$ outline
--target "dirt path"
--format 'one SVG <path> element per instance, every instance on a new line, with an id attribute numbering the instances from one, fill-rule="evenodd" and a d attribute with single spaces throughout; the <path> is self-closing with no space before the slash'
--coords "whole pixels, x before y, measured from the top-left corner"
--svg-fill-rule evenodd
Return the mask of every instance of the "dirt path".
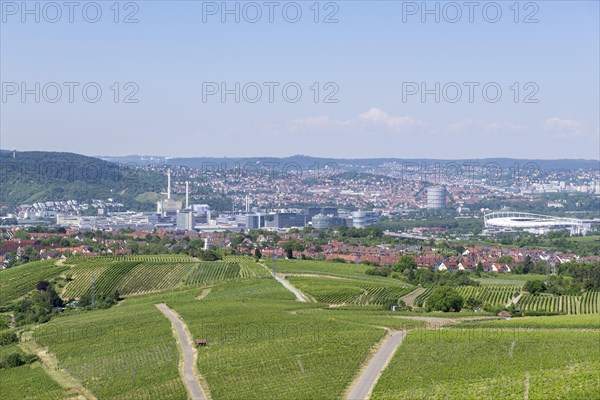
<path id="1" fill-rule="evenodd" d="M 41 346 L 32 340 L 32 332 L 27 332 L 22 335 L 22 341 L 19 345 L 24 352 L 36 354 L 39 357 L 42 368 L 50 378 L 56 382 L 63 388 L 69 391 L 69 396 L 73 395 L 77 398 L 81 398 L 89 400 L 96 400 L 95 395 L 81 384 L 78 380 L 69 374 L 69 372 L 63 369 L 58 366 L 58 360 L 55 355 L 49 352 L 47 348 Z"/>
<path id="2" fill-rule="evenodd" d="M 289 282 L 282 277 L 275 275 L 271 275 L 287 289 L 293 293 L 296 297 L 298 301 L 303 302 L 308 302 L 308 298 L 298 289 L 295 287 Z"/>
<path id="3" fill-rule="evenodd" d="M 522 293 L 519 293 L 517 296 L 512 299 L 511 300 L 506 306 L 507 307 L 511 306 L 511 304 L 517 304 L 521 297 L 522 297 Z"/>
<path id="4" fill-rule="evenodd" d="M 528 370 L 525 375 L 524 388 L 524 400 L 528 400 L 529 396 L 529 390 L 530 384 L 529 380 L 530 376 Z"/>
<path id="5" fill-rule="evenodd" d="M 409 316 L 393 316 L 396 318 L 414 320 L 422 321 L 426 322 L 430 328 L 439 328 L 444 326 L 450 324 L 458 322 L 458 320 L 449 318 L 433 317 Z"/>
<path id="6" fill-rule="evenodd" d="M 180 374 L 183 382 L 193 400 L 205 400 L 208 398 L 205 391 L 200 383 L 199 375 L 195 367 L 197 358 L 197 354 L 192 344 L 191 336 L 187 330 L 187 326 L 165 303 L 155 305 L 171 322 L 174 328 L 174 334 L 176 333 L 176 340 L 182 356 L 182 362 L 180 362 Z"/>
<path id="7" fill-rule="evenodd" d="M 259 264 L 266 269 L 270 273 L 272 277 L 280 283 L 288 290 L 292 292 L 296 297 L 298 301 L 303 302 L 310 302 L 310 298 L 305 295 L 298 289 L 296 288 L 288 281 L 282 276 L 276 274 L 265 265 L 263 261 Z"/>
<path id="8" fill-rule="evenodd" d="M 349 400 L 364 400 L 369 399 L 372 392 L 383 371 L 387 366 L 406 335 L 407 331 L 393 331 L 389 330 L 389 332 L 380 344 L 379 348 L 372 358 L 368 362 L 368 363 L 357 379 L 352 384 L 351 389 L 346 399 Z"/>
<path id="9" fill-rule="evenodd" d="M 401 298 L 405 303 L 407 305 L 408 305 L 412 306 L 414 302 L 418 296 L 425 292 L 425 288 L 420 287 L 406 295 Z"/>

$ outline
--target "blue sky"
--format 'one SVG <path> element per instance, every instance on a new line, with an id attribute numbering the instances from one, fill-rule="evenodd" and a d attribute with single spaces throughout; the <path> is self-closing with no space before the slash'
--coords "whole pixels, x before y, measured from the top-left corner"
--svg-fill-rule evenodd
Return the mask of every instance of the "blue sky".
<path id="1" fill-rule="evenodd" d="M 315 2 L 274 2 L 274 21 L 269 23 L 266 2 L 239 2 L 240 22 L 236 23 L 232 14 L 221 20 L 222 2 L 177 1 L 120 2 L 119 23 L 114 23 L 113 1 L 99 2 L 102 15 L 97 23 L 87 22 L 82 14 L 83 2 L 74 11 L 72 24 L 68 20 L 68 8 L 61 7 L 62 17 L 53 24 L 54 10 L 40 2 L 40 23 L 31 14 L 22 22 L 21 2 L 2 2 L 1 48 L 0 61 L 2 83 L 1 148 L 71 151 L 91 155 L 156 154 L 174 156 L 283 156 L 297 154 L 334 157 L 469 158 L 490 157 L 599 159 L 600 144 L 599 115 L 599 1 L 546 1 L 517 3 L 519 23 L 515 23 L 515 2 L 477 2 L 471 23 L 464 1 L 456 3 L 463 16 L 455 24 L 456 9 L 444 2 L 427 2 L 428 9 L 439 7 L 440 22 L 431 13 L 422 21 L 423 2 L 363 1 L 318 2 L 319 23 L 315 23 Z M 225 96 L 203 94 L 213 82 L 231 89 L 240 82 L 240 103 L 235 103 L 233 94 Z M 96 82 L 103 92 L 97 103 L 85 101 L 80 89 L 88 82 Z M 292 82 L 303 91 L 297 102 L 286 101 L 280 88 Z M 406 95 L 407 87 L 434 89 L 439 81 L 440 102 L 436 104 L 434 95 Z M 40 102 L 36 104 L 34 93 L 21 98 L 22 84 L 35 91 L 35 82 L 40 82 Z M 45 94 L 42 88 L 53 81 L 63 88 L 62 97 L 54 104 L 52 83 Z M 298 23 L 286 22 L 282 11 L 285 5 L 290 20 L 298 7 L 303 11 Z M 248 85 L 244 96 L 241 88 L 253 81 L 261 87 L 262 95 L 256 103 L 249 102 L 255 97 L 254 84 Z M 72 104 L 64 82 L 76 82 Z M 256 24 L 245 21 L 255 16 L 256 3 L 263 14 Z M 136 103 L 122 102 L 137 86 Z M 133 11 L 138 23 L 122 23 L 125 16 Z M 323 19 L 332 12 L 338 23 L 323 23 Z M 269 102 L 267 82 L 273 82 L 273 102 Z M 325 95 L 334 93 L 335 103 L 323 102 Z M 118 103 L 114 103 L 115 82 L 119 83 Z M 93 20 L 95 8 L 89 6 L 87 17 Z M 469 101 L 468 85 L 473 85 L 473 102 Z M 487 101 L 481 90 L 487 83 L 489 91 Z M 319 87 L 319 102 L 314 102 L 315 87 Z M 503 93 L 493 103 L 498 86 Z M 528 15 L 539 22 L 524 23 Z"/>

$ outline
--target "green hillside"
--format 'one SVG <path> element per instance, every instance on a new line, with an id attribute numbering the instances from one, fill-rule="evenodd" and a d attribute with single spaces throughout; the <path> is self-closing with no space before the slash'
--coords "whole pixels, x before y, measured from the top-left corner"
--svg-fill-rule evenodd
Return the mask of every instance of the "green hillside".
<path id="1" fill-rule="evenodd" d="M 141 170 L 89 157 L 71 153 L 47 152 L 11 152 L 0 149 L 0 206 L 13 207 L 20 204 L 30 204 L 34 202 L 59 201 L 72 199 L 79 201 L 113 198 L 115 202 L 123 203 L 127 207 L 133 207 L 141 209 L 152 209 L 155 205 L 149 201 L 140 201 L 136 198 L 144 193 L 160 191 L 165 179 L 160 173 Z"/>

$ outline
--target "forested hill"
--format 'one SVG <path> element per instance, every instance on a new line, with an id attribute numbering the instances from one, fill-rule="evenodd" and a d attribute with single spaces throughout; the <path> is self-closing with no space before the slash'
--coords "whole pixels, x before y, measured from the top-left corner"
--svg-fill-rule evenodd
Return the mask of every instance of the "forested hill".
<path id="1" fill-rule="evenodd" d="M 71 153 L 34 151 L 26 152 L 0 150 L 0 207 L 13 207 L 20 204 L 30 204 L 34 202 L 67 200 L 88 201 L 94 199 L 105 199 L 112 198 L 116 201 L 137 209 L 152 209 L 153 205 L 151 201 L 139 202 L 138 196 L 147 192 L 157 192 L 164 184 L 164 177 L 155 172 L 150 172 L 94 158 Z"/>

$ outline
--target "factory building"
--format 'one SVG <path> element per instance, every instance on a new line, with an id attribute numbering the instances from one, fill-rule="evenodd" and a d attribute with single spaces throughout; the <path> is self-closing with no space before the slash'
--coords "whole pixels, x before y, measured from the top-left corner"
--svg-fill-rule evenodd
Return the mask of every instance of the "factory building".
<path id="1" fill-rule="evenodd" d="M 266 221 L 266 227 L 282 228 L 301 227 L 305 226 L 305 216 L 301 214 L 290 212 L 284 212 L 268 215 L 267 214 Z"/>
<path id="2" fill-rule="evenodd" d="M 350 226 L 358 228 L 363 228 L 374 224 L 378 222 L 379 218 L 378 214 L 374 212 L 370 211 L 356 211 L 351 213 L 351 217 L 352 223 Z"/>
<path id="3" fill-rule="evenodd" d="M 235 220 L 238 226 L 242 227 L 246 229 L 257 229 L 265 227 L 265 215 L 256 213 L 257 214 L 243 214 L 235 216 Z"/>
<path id="4" fill-rule="evenodd" d="M 313 217 L 320 214 L 326 216 L 328 215 L 333 216 L 338 216 L 338 207 L 309 207 L 304 209 L 304 218 L 305 216 L 304 224 L 311 222 Z"/>
<path id="5" fill-rule="evenodd" d="M 312 226 L 316 229 L 324 229 L 333 228 L 346 225 L 345 219 L 337 216 L 318 214 L 312 217 Z"/>
<path id="6" fill-rule="evenodd" d="M 167 199 L 162 199 L 157 202 L 157 214 L 163 217 L 171 216 L 175 216 L 182 208 L 182 202 L 171 199 L 171 172 L 169 169 L 167 173 L 168 180 L 167 193 Z"/>
<path id="7" fill-rule="evenodd" d="M 184 210 L 177 214 L 176 222 L 176 226 L 178 230 L 190 231 L 194 229 L 195 223 L 194 212 L 190 210 Z"/>

